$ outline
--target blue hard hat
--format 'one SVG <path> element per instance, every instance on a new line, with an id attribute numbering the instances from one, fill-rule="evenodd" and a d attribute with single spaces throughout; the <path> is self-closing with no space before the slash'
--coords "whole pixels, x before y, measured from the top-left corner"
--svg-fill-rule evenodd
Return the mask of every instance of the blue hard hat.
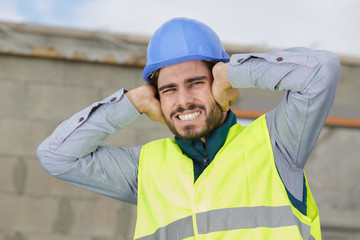
<path id="1" fill-rule="evenodd" d="M 196 20 L 185 18 L 176 18 L 166 22 L 157 30 L 155 32 L 148 45 L 146 66 L 143 71 L 143 77 L 146 82 L 151 82 L 150 77 L 152 73 L 158 69 L 175 64 L 193 60 L 209 60 L 225 62 L 229 62 L 229 55 L 226 53 L 218 36 L 210 27 Z"/>

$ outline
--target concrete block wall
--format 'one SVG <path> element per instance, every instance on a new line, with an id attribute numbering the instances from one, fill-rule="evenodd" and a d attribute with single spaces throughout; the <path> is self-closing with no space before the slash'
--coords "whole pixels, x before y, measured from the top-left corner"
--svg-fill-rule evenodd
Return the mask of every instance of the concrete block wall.
<path id="1" fill-rule="evenodd" d="M 15 54 L 2 52 L 2 37 L 0 43 L 0 214 L 0 240 L 123 240 L 132 239 L 136 217 L 136 210 L 135 206 L 104 197 L 75 187 L 60 181 L 48 175 L 41 167 L 35 155 L 36 148 L 62 121 L 96 101 L 103 99 L 121 88 L 131 89 L 143 83 L 141 66 L 134 64 L 122 64 L 84 60 L 80 61 L 59 57 L 39 56 L 18 50 Z M 359 154 L 360 128 L 325 127 L 307 164 L 306 171 L 313 194 L 319 206 L 324 240 L 351 240 L 360 239 L 360 173 L 360 159 Z M 342 65 L 341 78 L 332 113 L 333 115 L 360 119 L 360 84 L 360 64 L 346 64 Z M 105 144 L 128 147 L 140 145 L 155 139 L 172 136 L 166 128 L 160 124 L 151 122 L 146 116 L 142 116 L 121 132 L 109 137 Z M 255 89 L 242 90 L 235 107 L 258 110 L 269 110 L 277 104 L 283 94 Z M 58 30 L 53 30 L 44 36 L 39 33 L 34 33 L 35 38 L 51 46 L 61 41 L 54 36 L 54 42 L 46 43 L 44 39 L 50 39 Z M 71 43 L 91 49 L 86 43 L 74 38 Z M 241 49 L 247 52 L 256 52 L 256 49 Z M 107 46 L 96 45 L 100 50 Z M 122 49 L 113 56 L 120 56 Z"/>
<path id="2" fill-rule="evenodd" d="M 94 102 L 102 99 L 123 87 L 130 89 L 142 83 L 140 68 L 93 63 L 75 62 L 4 55 L 0 55 L 0 94 L 1 98 L 0 127 L 0 239 L 9 240 L 56 240 L 60 239 L 75 240 L 93 240 L 132 239 L 136 215 L 136 210 L 134 206 L 111 199 L 83 190 L 62 182 L 48 175 L 41 167 L 35 155 L 36 148 L 55 128 L 62 121 Z M 108 137 L 107 145 L 133 146 L 145 143 L 156 138 L 169 136 L 167 129 L 159 124 L 154 123 L 142 116 L 121 133 Z"/>
<path id="3" fill-rule="evenodd" d="M 335 240 L 339 239 L 350 240 L 360 239 L 360 173 L 360 152 L 359 148 L 360 138 L 360 129 L 340 128 L 333 128 L 325 127 L 322 132 L 314 150 L 311 155 L 306 167 L 306 171 L 311 189 L 319 208 L 323 234 L 324 239 Z"/>

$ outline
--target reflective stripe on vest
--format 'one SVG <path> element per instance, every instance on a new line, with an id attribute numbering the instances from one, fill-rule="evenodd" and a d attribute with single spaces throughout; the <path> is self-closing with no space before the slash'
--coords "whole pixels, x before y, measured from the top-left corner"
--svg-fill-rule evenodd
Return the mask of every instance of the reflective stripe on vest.
<path id="1" fill-rule="evenodd" d="M 189 216 L 175 221 L 171 223 L 164 227 L 157 229 L 155 233 L 150 235 L 138 238 L 136 239 L 139 240 L 169 240 L 169 236 L 172 239 L 183 239 L 194 236 L 194 234 L 192 216 Z"/>
<path id="2" fill-rule="evenodd" d="M 231 127 L 224 145 L 218 152 L 213 160 L 194 183 L 193 161 L 188 157 L 184 155 L 174 139 L 161 139 L 144 145 L 141 150 L 140 156 L 138 178 L 138 191 L 137 220 L 135 234 L 135 239 L 152 240 L 159 239 L 163 240 L 194 239 L 222 240 L 237 239 L 309 239 L 321 239 L 320 225 L 317 208 L 306 180 L 307 190 L 307 216 L 302 215 L 296 208 L 292 206 L 284 186 L 279 176 L 275 165 L 270 138 L 268 133 L 265 116 L 262 116 L 247 127 L 242 127 L 237 124 Z"/>
<path id="3" fill-rule="evenodd" d="M 273 207 L 263 206 L 259 207 L 250 207 L 232 208 L 212 210 L 207 212 L 197 213 L 196 218 L 199 234 L 206 234 L 211 232 L 256 228 L 262 227 L 273 228 L 296 225 L 301 233 L 303 239 L 315 240 L 310 234 L 310 226 L 303 223 L 296 218 L 292 213 L 291 207 L 287 206 Z M 192 216 L 189 216 L 171 223 L 164 227 L 157 229 L 155 233 L 150 235 L 139 238 L 136 240 L 159 240 L 182 239 L 194 236 Z M 220 220 L 226 218 L 232 219 L 233 220 L 226 225 Z"/>

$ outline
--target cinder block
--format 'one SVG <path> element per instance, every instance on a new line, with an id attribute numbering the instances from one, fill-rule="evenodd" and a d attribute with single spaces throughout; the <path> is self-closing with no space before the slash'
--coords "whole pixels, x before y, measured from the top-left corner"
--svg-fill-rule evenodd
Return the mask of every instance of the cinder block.
<path id="1" fill-rule="evenodd" d="M 115 65 L 97 64 L 91 63 L 73 62 L 69 62 L 65 64 L 64 78 L 64 82 L 66 86 L 80 86 L 89 88 L 90 87 L 105 90 L 111 90 L 116 91 L 121 88 L 133 88 L 138 77 L 138 70 L 135 68 Z"/>
<path id="2" fill-rule="evenodd" d="M 351 231 L 356 230 L 360 231 L 360 212 L 351 210 L 341 209 L 327 208 L 329 209 L 319 209 L 320 213 L 321 223 L 324 228 L 324 229 L 335 230 L 340 230 L 348 232 Z"/>
<path id="3" fill-rule="evenodd" d="M 83 88 L 50 86 L 42 85 L 31 85 L 29 89 L 29 103 L 28 114 L 29 118 L 33 119 L 56 120 L 64 120 L 93 103 L 99 100 L 99 91 L 85 88 Z"/>
<path id="4" fill-rule="evenodd" d="M 13 195 L 0 193 L 0 224 L 1 228 L 6 229 L 13 231 L 19 231 L 24 232 L 29 231 L 44 232 L 48 233 L 52 231 L 53 224 L 57 216 L 58 200 L 54 198 L 40 198 L 24 196 Z"/>
<path id="5" fill-rule="evenodd" d="M 322 231 L 322 238 L 325 240 L 357 240 L 357 238 L 354 238 L 354 236 L 352 232 L 342 231 L 336 231 L 329 229 L 330 230 L 326 229 Z"/>
<path id="6" fill-rule="evenodd" d="M 149 119 L 146 114 L 142 115 L 132 123 L 127 126 L 117 133 L 113 135 L 110 135 L 108 139 L 104 143 L 104 145 L 118 146 L 129 147 L 134 147 L 143 144 L 147 143 L 150 141 L 162 138 L 168 137 L 172 137 L 174 136 L 165 126 L 158 122 L 155 122 Z"/>
<path id="7" fill-rule="evenodd" d="M 109 135 L 109 136 L 103 144 L 103 145 L 114 146 L 129 147 L 133 147 L 137 146 L 136 143 L 136 133 L 134 125 L 130 125 L 124 128 L 119 132 L 118 133 Z"/>
<path id="8" fill-rule="evenodd" d="M 340 209 L 338 210 L 351 208 L 350 203 L 350 197 L 348 193 L 341 193 L 341 191 L 340 190 L 334 191 L 312 188 L 310 184 L 310 186 L 311 190 L 318 207 L 322 209 Z M 320 212 L 320 216 L 321 218 L 321 214 Z"/>
<path id="9" fill-rule="evenodd" d="M 265 91 L 262 89 L 252 88 L 248 88 L 246 89 L 240 89 L 240 94 L 236 102 L 232 107 L 233 107 L 252 110 L 267 111 L 271 110 L 276 107 L 282 98 L 284 96 L 285 92 L 273 91 Z"/>
<path id="10" fill-rule="evenodd" d="M 135 87 L 141 86 L 145 84 L 146 84 L 145 80 L 144 80 L 142 75 L 143 71 L 143 68 L 137 68 L 137 72 L 138 71 L 136 80 L 137 80 L 135 83 Z"/>
<path id="11" fill-rule="evenodd" d="M 1 95 L 0 107 L 1 111 L 0 112 L 0 117 L 25 117 L 25 115 L 27 104 L 26 85 L 21 83 L 17 83 L 14 81 L 0 81 L 0 97 Z"/>
<path id="12" fill-rule="evenodd" d="M 36 150 L 38 146 L 54 129 L 56 125 L 50 124 L 41 123 L 37 121 L 33 121 L 33 122 L 20 119 L 0 119 L 0 154 L 19 156 L 35 156 Z"/>
<path id="13" fill-rule="evenodd" d="M 148 129 L 156 129 L 163 130 L 167 129 L 167 127 L 159 122 L 153 121 L 145 114 L 143 114 L 131 124 L 136 126 L 136 128 L 145 130 Z"/>
<path id="14" fill-rule="evenodd" d="M 108 198 L 103 199 L 98 199 L 94 201 L 82 200 L 72 200 L 72 204 L 74 212 L 74 226 L 71 231 L 71 235 L 91 236 L 95 236 L 110 237 L 115 235 L 117 224 L 117 212 L 121 209 L 123 204 L 119 201 Z M 122 216 L 126 218 L 130 216 Z"/>
<path id="15" fill-rule="evenodd" d="M 346 65 L 346 66 L 343 65 L 341 69 L 340 81 L 339 82 L 336 94 L 335 105 L 339 105 L 338 104 L 342 105 L 355 107 L 360 108 L 360 93 L 359 95 L 360 85 L 359 76 L 360 72 L 360 68 L 357 66 Z"/>
<path id="16" fill-rule="evenodd" d="M 335 128 L 324 128 L 312 154 L 306 166 L 306 170 L 308 177 L 310 186 L 320 208 L 323 207 L 345 209 L 351 208 L 355 210 L 354 207 L 360 210 L 358 202 L 354 197 L 359 195 L 359 186 L 360 178 L 358 171 L 360 168 L 360 164 L 358 154 L 353 150 L 358 148 L 358 138 L 360 135 L 360 131 L 355 129 Z"/>
<path id="17" fill-rule="evenodd" d="M 136 145 L 145 144 L 151 141 L 163 138 L 173 138 L 174 134 L 164 125 L 158 122 L 155 122 L 151 120 L 145 115 L 143 115 L 134 123 L 136 127 Z"/>
<path id="18" fill-rule="evenodd" d="M 17 82 L 30 83 L 46 83 L 55 85 L 59 85 L 62 83 L 64 71 L 63 66 L 64 61 L 58 60 L 47 59 L 37 58 L 31 58 L 12 56 L 0 56 L 0 79 L 5 79 L 12 80 Z"/>
<path id="19" fill-rule="evenodd" d="M 356 140 L 360 134 L 360 130 L 354 129 L 339 128 L 335 128 L 325 127 L 322 131 L 313 151 L 308 161 L 307 166 L 307 172 L 312 174 L 315 177 L 322 173 L 326 175 L 328 174 L 327 170 L 330 170 L 339 174 L 338 170 L 343 166 L 347 166 L 349 162 L 357 164 L 357 156 L 353 155 L 351 149 L 355 149 L 357 144 Z M 338 149 L 340 151 L 334 151 L 334 149 Z M 326 171 L 323 169 L 326 168 Z"/>
<path id="20" fill-rule="evenodd" d="M 21 240 L 25 239 L 26 233 L 25 233 L 18 231 L 13 231 L 6 229 L 0 229 L 0 239 L 3 240 Z"/>
<path id="21" fill-rule="evenodd" d="M 136 222 L 136 207 L 137 206 L 125 203 L 124 202 L 124 206 L 118 212 L 118 224 L 117 228 L 116 235 L 119 239 L 134 239 L 134 235 Z"/>
<path id="22" fill-rule="evenodd" d="M 41 235 L 36 233 L 37 234 L 31 233 L 25 233 L 26 235 L 26 240 L 97 240 L 90 236 L 74 236 L 67 234 L 45 234 Z M 111 239 L 107 239 L 105 240 L 109 240 Z"/>
<path id="23" fill-rule="evenodd" d="M 14 182 L 14 174 L 17 163 L 18 165 L 19 158 L 15 157 L 11 157 L 0 155 L 0 166 L 1 164 L 0 173 L 0 192 L 6 192 L 10 194 L 15 194 L 16 190 Z"/>
<path id="24" fill-rule="evenodd" d="M 137 145 L 142 145 L 148 143 L 148 142 L 164 138 L 173 138 L 174 136 L 169 130 L 149 129 L 150 130 L 137 129 L 136 141 Z"/>
<path id="25" fill-rule="evenodd" d="M 360 240 L 360 230 L 356 231 L 354 233 L 354 240 Z"/>
<path id="26" fill-rule="evenodd" d="M 115 90 L 115 88 L 103 90 L 100 91 L 100 99 L 104 99 L 107 98 L 107 97 L 112 95 L 121 89 L 123 88 L 127 89 L 125 87 L 121 86 L 118 87 L 120 88 L 116 88 Z M 129 90 L 128 88 L 127 90 Z"/>
<path id="27" fill-rule="evenodd" d="M 360 93 L 359 95 L 360 85 L 359 77 L 360 71 L 360 67 L 357 65 L 349 65 L 345 64 L 341 66 L 340 79 L 336 92 L 335 101 L 330 113 L 331 116 L 359 119 L 360 113 Z"/>

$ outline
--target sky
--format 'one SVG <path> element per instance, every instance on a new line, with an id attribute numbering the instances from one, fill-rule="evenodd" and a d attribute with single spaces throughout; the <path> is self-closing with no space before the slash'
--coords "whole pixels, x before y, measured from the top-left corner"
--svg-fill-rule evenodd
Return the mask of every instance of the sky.
<path id="1" fill-rule="evenodd" d="M 300 46 L 331 51 L 342 56 L 360 57 L 360 1 L 355 0 L 236 0 L 134 0 L 0 0 L 0 22 L 12 22 L 93 31 L 110 32 L 118 34 L 132 34 L 149 36 L 166 21 L 175 17 L 187 17 L 196 19 L 205 23 L 216 31 L 223 43 L 244 46 L 254 46 L 268 48 L 284 48 Z"/>

